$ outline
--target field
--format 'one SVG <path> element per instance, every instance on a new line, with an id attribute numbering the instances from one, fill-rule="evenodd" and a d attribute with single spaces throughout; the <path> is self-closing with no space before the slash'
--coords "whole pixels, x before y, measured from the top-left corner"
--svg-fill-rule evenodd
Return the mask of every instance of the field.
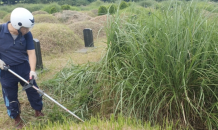
<path id="1" fill-rule="evenodd" d="M 116 10 L 111 12 L 112 4 L 99 1 L 94 2 L 87 6 L 75 7 L 71 6 L 70 10 L 61 10 L 61 7 L 56 3 L 41 5 L 21 5 L 32 11 L 35 18 L 36 24 L 31 31 L 34 37 L 40 40 L 44 70 L 38 70 L 39 80 L 37 81 L 41 89 L 84 120 L 85 124 L 80 122 L 46 98 L 43 99 L 45 117 L 36 119 L 24 92 L 19 89 L 19 98 L 22 108 L 22 118 L 26 125 L 26 129 L 130 129 L 205 129 L 212 130 L 218 128 L 218 90 L 218 69 L 217 32 L 218 28 L 217 19 L 217 3 L 204 1 L 166 1 L 158 2 L 151 0 L 147 0 L 139 2 L 132 2 L 124 3 L 118 0 L 114 5 Z M 1 105 L 0 110 L 0 128 L 5 129 L 12 129 L 14 122 L 8 117 L 3 98 L 0 98 Z M 84 48 L 83 28 L 91 28 L 93 31 L 94 43 L 95 47 Z M 3 23 L 9 20 L 10 12 L 15 6 L 0 8 L 0 12 L 3 11 L 0 22 Z M 109 12 L 105 14 L 99 13 L 98 8 L 105 8 L 101 6 L 107 7 Z M 58 12 L 52 13 L 48 11 L 52 7 L 56 7 Z"/>

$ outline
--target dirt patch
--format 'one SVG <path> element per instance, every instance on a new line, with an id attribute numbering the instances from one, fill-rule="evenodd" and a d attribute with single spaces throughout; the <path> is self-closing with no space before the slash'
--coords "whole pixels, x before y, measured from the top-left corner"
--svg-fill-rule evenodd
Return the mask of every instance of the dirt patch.
<path id="1" fill-rule="evenodd" d="M 65 24 L 69 24 L 81 21 L 85 21 L 91 19 L 91 17 L 86 14 L 80 12 L 67 10 L 64 10 L 64 11 L 52 14 L 58 19 L 58 20 L 65 23 Z"/>
<path id="2" fill-rule="evenodd" d="M 40 24 L 36 24 L 34 28 L 31 31 L 33 35 L 33 37 L 39 40 L 40 41 L 41 49 L 42 56 L 47 56 L 53 54 L 63 53 L 69 50 L 73 51 L 74 50 L 78 49 L 82 44 L 82 40 L 71 30 L 70 30 L 68 26 L 61 24 L 43 23 L 38 23 Z"/>
<path id="3" fill-rule="evenodd" d="M 38 23 L 60 23 L 58 19 L 50 14 L 38 14 L 34 16 L 35 22 Z"/>
<path id="4" fill-rule="evenodd" d="M 44 14 L 49 14 L 45 11 L 39 10 L 40 11 L 36 11 L 32 12 L 33 15 Z"/>
<path id="5" fill-rule="evenodd" d="M 77 34 L 81 39 L 84 39 L 83 31 L 85 28 L 89 28 L 92 29 L 93 37 L 94 39 L 106 36 L 106 34 L 104 28 L 101 24 L 91 21 L 86 21 L 82 22 L 79 22 L 68 25 L 70 29 L 72 29 L 76 35 Z"/>

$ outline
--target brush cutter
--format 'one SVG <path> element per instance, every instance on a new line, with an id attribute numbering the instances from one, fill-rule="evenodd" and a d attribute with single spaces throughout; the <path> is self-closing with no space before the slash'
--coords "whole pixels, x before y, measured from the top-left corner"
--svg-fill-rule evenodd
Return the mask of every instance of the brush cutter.
<path id="1" fill-rule="evenodd" d="M 33 82 L 29 82 L 27 81 L 23 78 L 11 70 L 10 71 L 10 67 L 8 66 L 4 66 L 4 70 L 8 71 L 23 81 L 27 84 L 25 88 L 23 89 L 28 89 L 29 87 L 33 87 L 36 91 L 37 89 L 37 91 L 40 95 L 44 95 L 45 96 L 55 103 L 68 112 L 76 118 L 81 121 L 84 122 L 84 121 L 77 116 L 72 112 L 70 111 L 65 107 L 49 96 L 41 90 L 35 86 L 34 87 Z"/>

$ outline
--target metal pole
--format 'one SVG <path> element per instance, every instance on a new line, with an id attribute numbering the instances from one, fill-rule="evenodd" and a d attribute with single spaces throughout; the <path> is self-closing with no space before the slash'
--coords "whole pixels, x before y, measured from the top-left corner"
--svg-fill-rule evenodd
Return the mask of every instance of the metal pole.
<path id="1" fill-rule="evenodd" d="M 39 92 L 42 92 L 43 94 L 44 95 L 48 98 L 55 103 L 68 112 L 76 118 L 81 121 L 84 122 L 84 121 L 77 116 L 72 112 L 62 105 L 55 100 L 51 97 L 49 96 L 41 90 L 35 86 L 33 85 L 32 87 Z M 17 74 L 11 70 L 6 68 L 5 71 L 6 69 L 20 79 L 26 83 L 29 84 L 29 82 Z"/>

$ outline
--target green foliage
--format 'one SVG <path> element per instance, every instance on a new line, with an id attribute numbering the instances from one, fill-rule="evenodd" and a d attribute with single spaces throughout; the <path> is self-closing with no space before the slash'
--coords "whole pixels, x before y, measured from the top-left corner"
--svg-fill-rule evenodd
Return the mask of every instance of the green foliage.
<path id="1" fill-rule="evenodd" d="M 117 10 L 117 6 L 114 4 L 113 4 L 109 6 L 109 12 L 110 14 L 114 14 Z"/>
<path id="2" fill-rule="evenodd" d="M 70 8 L 70 5 L 65 5 L 67 4 L 61 6 L 62 11 L 63 10 L 70 10 L 71 6 Z"/>
<path id="3" fill-rule="evenodd" d="M 40 10 L 47 11 L 45 12 L 51 13 L 51 9 L 54 8 L 56 9 L 53 9 L 54 11 L 59 12 L 61 11 L 61 6 L 56 3 L 52 3 L 47 5 L 46 5 Z"/>
<path id="4" fill-rule="evenodd" d="M 90 2 L 86 0 L 76 0 L 76 1 L 75 5 L 78 6 L 82 5 L 85 6 L 89 4 L 90 4 Z"/>
<path id="5" fill-rule="evenodd" d="M 127 8 L 128 6 L 127 2 L 123 1 L 119 4 L 121 5 L 119 7 L 121 10 Z"/>
<path id="6" fill-rule="evenodd" d="M 74 66 L 66 68 L 59 73 L 54 80 L 55 85 L 44 84 L 59 95 L 63 95 L 67 98 L 73 99 L 72 109 L 80 108 L 78 114 L 89 116 L 89 112 L 93 114 L 95 112 L 92 108 L 105 115 L 112 113 L 116 115 L 120 113 L 127 116 L 133 116 L 143 121 L 148 119 L 153 124 L 158 123 L 163 124 L 163 120 L 174 121 L 176 125 L 183 126 L 182 130 L 188 127 L 192 129 L 218 129 L 218 121 L 217 116 L 218 106 L 217 102 L 218 98 L 218 72 L 217 68 L 218 64 L 218 51 L 217 53 L 218 39 L 217 35 L 218 25 L 216 19 L 210 19 L 204 15 L 204 10 L 199 10 L 196 4 L 190 2 L 178 4 L 169 5 L 163 10 L 150 10 L 150 16 L 147 8 L 139 7 L 134 5 L 125 10 L 127 15 L 122 14 L 122 17 L 118 15 L 108 20 L 107 33 L 107 51 L 102 59 L 96 63 L 91 63 L 81 66 Z"/>
<path id="7" fill-rule="evenodd" d="M 106 12 L 108 12 L 106 7 L 104 6 L 100 6 L 98 10 L 98 15 L 104 15 L 108 13 Z"/>
<path id="8" fill-rule="evenodd" d="M 140 1 L 138 4 L 143 7 L 149 7 L 155 4 L 153 3 L 156 1 L 148 0 L 146 1 Z"/>
<path id="9" fill-rule="evenodd" d="M 76 6 L 72 6 L 71 5 L 70 10 L 76 11 L 80 11 L 82 10 L 78 7 Z"/>
<path id="10" fill-rule="evenodd" d="M 57 9 L 54 7 L 51 8 L 49 13 L 52 14 L 57 12 Z"/>
<path id="11" fill-rule="evenodd" d="M 3 19 L 6 14 L 8 14 L 8 12 L 4 11 L 0 11 L 0 19 Z"/>

